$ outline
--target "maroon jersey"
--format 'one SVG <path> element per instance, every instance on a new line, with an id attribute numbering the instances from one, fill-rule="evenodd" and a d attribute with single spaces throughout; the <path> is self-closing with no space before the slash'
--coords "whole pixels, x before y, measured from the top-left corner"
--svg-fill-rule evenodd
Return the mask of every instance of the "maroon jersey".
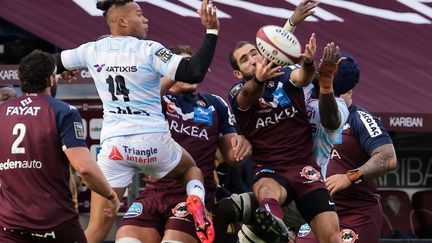
<path id="1" fill-rule="evenodd" d="M 202 172 L 204 177 L 204 183 L 208 196 L 213 195 L 216 189 L 216 183 L 214 179 L 215 161 L 215 154 L 218 144 L 218 140 L 224 135 L 235 132 L 234 124 L 227 105 L 219 96 L 207 94 L 184 94 L 178 95 L 174 93 L 168 93 L 163 97 L 162 102 L 163 111 L 168 122 L 173 139 L 189 152 Z M 184 188 L 179 185 L 178 181 L 174 180 L 161 179 L 156 181 L 149 180 L 146 185 L 150 187 L 156 187 L 160 190 L 166 189 L 171 191 L 175 190 L 183 195 L 185 192 Z"/>
<path id="2" fill-rule="evenodd" d="M 354 104 L 349 109 L 349 116 L 343 130 L 342 143 L 335 145 L 332 151 L 330 160 L 327 169 L 327 176 L 338 174 L 344 174 L 349 170 L 355 169 L 361 166 L 370 159 L 372 152 L 380 146 L 387 144 L 391 144 L 392 140 L 380 121 L 371 115 L 366 110 Z M 336 204 L 337 212 L 341 214 L 345 212 L 352 214 L 354 209 L 364 210 L 364 207 L 378 205 L 379 196 L 377 193 L 377 184 L 376 180 L 363 180 L 362 182 L 352 185 L 344 190 L 337 192 L 333 197 Z"/>
<path id="3" fill-rule="evenodd" d="M 30 94 L 9 100 L 0 106 L 0 117 L 2 129 L 2 139 L 0 139 L 0 179 L 2 184 L 0 188 L 0 226 L 10 229 L 19 229 L 26 230 L 51 228 L 57 226 L 78 216 L 74 208 L 69 187 L 69 163 L 63 151 L 65 149 L 73 147 L 85 147 L 84 132 L 81 118 L 76 109 L 63 102 L 42 94 Z"/>
<path id="4" fill-rule="evenodd" d="M 248 109 L 244 111 L 238 108 L 237 101 L 237 97 L 243 87 L 244 83 L 240 83 L 234 86 L 231 91 L 229 96 L 235 117 L 240 130 L 253 145 L 253 151 L 252 160 L 266 165 L 275 166 L 286 165 L 287 162 L 292 163 L 297 161 L 302 163 L 306 162 L 315 161 L 312 152 L 312 133 L 306 109 L 305 98 L 307 92 L 307 88 L 297 88 L 288 80 L 292 71 L 291 67 L 284 67 L 282 71 L 286 73 L 285 74 L 267 82 L 263 96 L 257 102 Z"/>

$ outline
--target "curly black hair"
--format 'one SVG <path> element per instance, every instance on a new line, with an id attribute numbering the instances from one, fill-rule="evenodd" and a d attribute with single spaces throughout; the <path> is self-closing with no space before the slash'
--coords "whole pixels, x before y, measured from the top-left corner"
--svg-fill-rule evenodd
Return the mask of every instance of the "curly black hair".
<path id="1" fill-rule="evenodd" d="M 106 17 L 107 11 L 114 5 L 123 6 L 128 3 L 131 2 L 135 1 L 133 0 L 101 0 L 103 1 L 98 1 L 96 4 L 97 9 L 102 10 L 103 12 L 103 16 Z"/>
<path id="2" fill-rule="evenodd" d="M 35 93 L 43 91 L 47 87 L 47 83 L 49 78 L 54 72 L 56 67 L 56 63 L 55 59 L 51 54 L 38 50 L 34 50 L 29 54 L 22 59 L 18 70 L 21 87 L 22 92 L 29 93 Z"/>

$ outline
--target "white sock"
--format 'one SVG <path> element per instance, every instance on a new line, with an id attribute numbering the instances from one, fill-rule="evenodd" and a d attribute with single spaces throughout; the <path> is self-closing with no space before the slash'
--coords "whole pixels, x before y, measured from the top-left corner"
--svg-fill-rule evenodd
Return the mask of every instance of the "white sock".
<path id="1" fill-rule="evenodd" d="M 198 180 L 196 179 L 192 179 L 194 180 L 191 180 L 187 183 L 186 190 L 188 196 L 191 195 L 195 195 L 199 197 L 202 201 L 204 204 L 205 190 L 203 184 Z"/>

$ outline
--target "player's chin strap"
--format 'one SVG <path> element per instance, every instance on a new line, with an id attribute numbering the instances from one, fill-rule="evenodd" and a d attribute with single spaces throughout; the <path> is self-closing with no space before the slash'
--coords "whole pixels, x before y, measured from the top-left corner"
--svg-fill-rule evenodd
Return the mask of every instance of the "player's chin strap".
<path id="1" fill-rule="evenodd" d="M 185 243 L 183 241 L 169 240 L 165 240 L 161 241 L 161 243 Z"/>
<path id="2" fill-rule="evenodd" d="M 118 239 L 116 239 L 115 243 L 142 243 L 141 241 L 135 238 L 131 237 L 122 237 Z"/>
<path id="3" fill-rule="evenodd" d="M 230 197 L 234 204 L 237 210 L 236 211 L 236 219 L 241 222 L 243 223 L 247 223 L 250 221 L 252 213 L 251 206 L 251 194 L 253 197 L 253 193 L 243 193 L 241 194 L 232 194 Z"/>

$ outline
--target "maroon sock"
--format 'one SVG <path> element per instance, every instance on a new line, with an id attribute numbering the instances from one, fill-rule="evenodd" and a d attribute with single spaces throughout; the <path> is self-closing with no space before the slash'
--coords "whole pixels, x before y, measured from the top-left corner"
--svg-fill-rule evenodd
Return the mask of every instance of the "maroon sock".
<path id="1" fill-rule="evenodd" d="M 264 198 L 264 199 L 260 201 L 259 206 L 260 207 L 265 209 L 273 214 L 274 216 L 280 218 L 278 219 L 283 219 L 284 214 L 282 208 L 276 199 L 268 198 Z"/>

